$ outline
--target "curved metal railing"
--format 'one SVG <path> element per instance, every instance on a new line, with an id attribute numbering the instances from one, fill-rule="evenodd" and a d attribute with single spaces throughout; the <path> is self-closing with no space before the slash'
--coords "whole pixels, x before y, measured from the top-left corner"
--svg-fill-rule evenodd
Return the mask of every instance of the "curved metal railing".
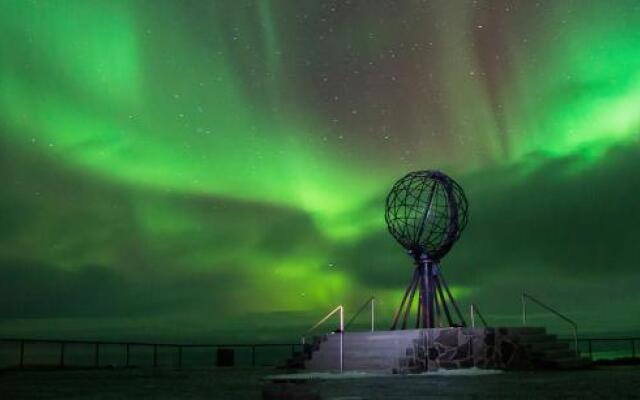
<path id="1" fill-rule="evenodd" d="M 339 312 L 339 329 L 338 333 L 340 334 L 339 351 L 339 369 L 341 374 L 343 371 L 343 365 L 344 361 L 343 352 L 343 346 L 344 324 L 344 307 L 341 305 L 339 305 L 320 320 L 302 335 L 301 342 L 304 346 L 305 342 L 305 337 L 307 336 L 321 325 L 337 312 Z"/>
<path id="2" fill-rule="evenodd" d="M 539 306 L 550 312 L 571 325 L 573 330 L 574 342 L 576 355 L 579 356 L 578 340 L 577 331 L 577 323 L 561 313 L 525 292 L 522 292 L 522 313 L 523 325 L 526 325 L 526 299 L 531 300 Z"/>
<path id="3" fill-rule="evenodd" d="M 470 315 L 472 328 L 475 328 L 475 316 L 477 315 L 485 328 L 489 326 L 488 325 L 486 321 L 480 312 L 478 307 L 476 304 L 472 303 L 470 306 Z"/>
<path id="4" fill-rule="evenodd" d="M 365 309 L 370 305 L 370 316 L 371 332 L 375 331 L 375 297 L 373 296 L 366 301 L 350 319 L 344 326 L 345 331 Z"/>

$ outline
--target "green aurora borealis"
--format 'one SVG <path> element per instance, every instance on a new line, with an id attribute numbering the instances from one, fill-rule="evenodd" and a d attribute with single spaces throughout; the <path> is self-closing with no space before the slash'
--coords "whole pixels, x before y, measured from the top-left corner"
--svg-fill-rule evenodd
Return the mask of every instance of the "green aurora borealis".
<path id="1" fill-rule="evenodd" d="M 0 335 L 190 338 L 201 337 L 270 339 L 293 335 L 340 302 L 352 310 L 372 294 L 380 299 L 380 318 L 388 320 L 410 276 L 410 260 L 385 230 L 383 200 L 394 180 L 410 170 L 436 168 L 445 170 L 464 186 L 471 206 L 469 228 L 442 265 L 463 306 L 474 300 L 494 322 L 517 323 L 520 291 L 524 289 L 571 313 L 587 331 L 638 329 L 640 262 L 637 170 L 640 165 L 640 9 L 639 1 L 149 1 L 2 1 L 0 5 L 0 158 L 3 181 L 0 203 Z"/>

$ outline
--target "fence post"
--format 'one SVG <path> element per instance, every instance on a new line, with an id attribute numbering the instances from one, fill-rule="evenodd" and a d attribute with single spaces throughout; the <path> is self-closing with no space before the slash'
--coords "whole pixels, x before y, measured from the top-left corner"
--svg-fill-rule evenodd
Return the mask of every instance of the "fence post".
<path id="1" fill-rule="evenodd" d="M 157 367 L 157 344 L 154 344 L 153 347 L 153 367 Z"/>
<path id="2" fill-rule="evenodd" d="M 59 366 L 60 368 L 64 368 L 65 364 L 65 344 L 64 342 L 60 342 L 60 353 Z"/>
<path id="3" fill-rule="evenodd" d="M 24 368 L 24 360 L 25 346 L 25 342 L 26 341 L 22 340 L 20 342 L 20 360 L 19 365 L 21 369 Z"/>
<path id="4" fill-rule="evenodd" d="M 252 366 L 255 366 L 256 361 L 255 346 L 256 345 L 252 345 L 251 347 L 252 353 Z"/>

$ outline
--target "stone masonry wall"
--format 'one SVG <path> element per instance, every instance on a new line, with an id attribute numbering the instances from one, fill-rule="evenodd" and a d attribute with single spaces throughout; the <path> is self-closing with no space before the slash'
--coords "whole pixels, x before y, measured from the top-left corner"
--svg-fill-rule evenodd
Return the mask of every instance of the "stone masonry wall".
<path id="1" fill-rule="evenodd" d="M 443 328 L 437 329 L 421 330 L 419 338 L 414 341 L 413 349 L 407 349 L 407 357 L 401 361 L 399 373 L 412 373 L 440 369 L 452 369 L 476 367 L 480 368 L 503 369 L 527 369 L 531 367 L 530 357 L 525 347 L 518 342 L 518 335 L 506 328 Z"/>

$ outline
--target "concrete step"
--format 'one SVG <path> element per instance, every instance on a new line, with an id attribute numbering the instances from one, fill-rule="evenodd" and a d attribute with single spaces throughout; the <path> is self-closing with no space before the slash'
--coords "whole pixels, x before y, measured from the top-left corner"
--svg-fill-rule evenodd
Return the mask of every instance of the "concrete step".
<path id="1" fill-rule="evenodd" d="M 408 329 L 406 330 L 380 331 L 373 331 L 375 332 L 367 331 L 361 331 L 355 332 L 345 331 L 344 334 L 345 336 L 358 337 L 390 337 L 415 336 L 419 336 L 421 329 Z M 327 337 L 334 336 L 336 334 L 331 335 L 331 334 Z"/>
<path id="2" fill-rule="evenodd" d="M 343 367 L 348 370 L 371 371 L 391 371 L 397 367 L 399 359 L 405 355 L 406 349 L 413 346 L 413 341 L 420 336 L 420 330 L 407 330 L 403 331 L 361 332 L 346 332 L 342 334 L 329 334 L 314 341 L 314 346 L 309 359 L 303 361 L 306 369 L 317 371 L 336 371 L 339 367 L 340 342 L 342 338 L 343 360 Z"/>
<path id="3" fill-rule="evenodd" d="M 327 340 L 327 334 L 324 334 L 320 335 L 315 335 L 311 337 L 311 341 L 314 342 L 322 342 Z"/>
<path id="4" fill-rule="evenodd" d="M 566 349 L 559 349 L 549 350 L 538 352 L 532 352 L 532 357 L 537 358 L 553 361 L 560 359 L 564 359 L 574 357 L 576 357 L 576 354 L 574 350 L 568 348 Z"/>
<path id="5" fill-rule="evenodd" d="M 527 344 L 547 342 L 556 342 L 557 340 L 556 335 L 548 334 L 528 334 L 524 335 L 516 335 L 516 336 L 522 344 Z"/>
<path id="6" fill-rule="evenodd" d="M 343 354 L 343 359 L 348 360 L 362 360 L 366 359 L 389 360 L 395 360 L 404 356 L 399 353 L 390 354 L 362 353 L 360 354 Z M 325 354 L 315 353 L 309 361 L 316 361 L 339 360 L 339 354 L 323 353 Z"/>
<path id="7" fill-rule="evenodd" d="M 383 361 L 375 360 L 344 360 L 343 365 L 343 370 L 356 371 L 382 371 L 391 372 L 393 369 L 398 367 L 398 363 L 389 363 L 388 360 Z M 327 362 L 306 363 L 304 368 L 315 371 L 328 371 L 339 370 L 339 361 Z"/>
<path id="8" fill-rule="evenodd" d="M 373 354 L 377 354 L 387 356 L 397 356 L 395 355 L 405 356 L 408 348 L 411 348 L 402 346 L 404 347 L 377 348 L 343 348 L 343 354 L 351 356 L 355 356 Z M 339 354 L 340 350 L 337 348 L 325 348 L 312 353 L 312 357 L 314 357 L 318 354 Z"/>
<path id="9" fill-rule="evenodd" d="M 343 341 L 350 341 L 359 342 L 363 341 L 370 342 L 380 342 L 399 341 L 403 341 L 412 340 L 420 337 L 420 335 L 400 335 L 396 336 L 392 335 L 381 335 L 361 336 L 349 335 L 345 334 L 343 337 Z M 339 340 L 339 335 L 332 335 L 323 343 L 337 341 Z"/>
<path id="10" fill-rule="evenodd" d="M 546 334 L 546 328 L 542 327 L 531 327 L 521 326 L 518 326 L 514 327 L 507 327 L 504 329 L 508 329 L 509 332 L 518 335 L 533 335 Z"/>
<path id="11" fill-rule="evenodd" d="M 555 340 L 556 341 L 548 341 L 534 342 L 526 344 L 527 348 L 532 352 L 540 352 L 550 350 L 554 350 L 571 349 L 567 342 Z"/>
<path id="12" fill-rule="evenodd" d="M 289 365 L 304 366 L 307 370 L 320 371 L 335 371 L 339 369 L 340 343 L 342 339 L 343 365 L 345 370 L 374 371 L 385 372 L 418 370 L 425 367 L 423 362 L 416 365 L 416 358 L 412 354 L 416 344 L 421 344 L 425 334 L 437 334 L 433 331 L 417 330 L 401 330 L 397 331 L 361 332 L 348 332 L 314 336 L 312 343 L 305 346 L 304 351 L 289 361 Z M 560 368 L 564 369 L 583 368 L 589 365 L 590 361 L 576 357 L 573 350 L 568 342 L 558 340 L 556 335 L 548 334 L 543 327 L 508 327 L 495 329 L 509 332 L 517 342 L 526 347 L 531 360 L 537 368 Z M 487 333 L 483 328 L 469 330 L 465 333 L 482 336 Z M 417 358 L 424 358 L 422 352 Z"/>
<path id="13" fill-rule="evenodd" d="M 364 357 L 344 357 L 343 362 L 348 365 L 359 364 L 384 365 L 396 365 L 401 357 L 396 357 L 392 358 L 386 357 L 378 357 L 372 356 L 368 357 L 362 356 Z M 339 365 L 339 357 L 327 357 L 325 358 L 316 358 L 306 361 L 305 360 L 305 365 L 320 365 L 318 364 Z"/>
<path id="14" fill-rule="evenodd" d="M 343 349 L 369 350 L 382 349 L 387 349 L 391 347 L 411 347 L 415 344 L 413 340 L 408 340 L 404 341 L 397 341 L 375 342 L 361 341 L 363 342 L 351 341 L 344 341 L 342 344 Z M 340 348 L 340 344 L 339 340 L 334 342 L 327 342 L 322 344 L 318 346 L 318 350 L 329 349 L 334 349 L 338 350 Z"/>
<path id="15" fill-rule="evenodd" d="M 553 361 L 554 366 L 559 369 L 580 369 L 589 368 L 593 366 L 593 362 L 589 358 L 583 357 L 577 357 L 573 357 L 558 359 Z"/>
<path id="16" fill-rule="evenodd" d="M 401 357 L 398 356 L 394 357 L 386 357 L 364 356 L 359 356 L 357 357 L 344 357 L 343 359 L 344 363 L 351 365 L 351 364 L 356 363 L 366 363 L 390 365 L 395 365 Z M 305 360 L 304 364 L 309 366 L 322 364 L 337 365 L 339 362 L 339 358 L 337 355 L 333 357 L 319 357 L 313 358 L 309 360 Z"/>
<path id="17" fill-rule="evenodd" d="M 390 349 L 396 349 L 414 347 L 414 340 L 410 340 L 378 341 L 351 341 L 343 341 L 342 345 L 343 351 L 384 351 Z M 319 346 L 317 351 L 339 351 L 340 347 L 340 341 L 325 342 Z"/>
<path id="18" fill-rule="evenodd" d="M 391 331 L 369 332 L 346 332 L 342 335 L 344 340 L 353 340 L 360 341 L 364 340 L 369 341 L 377 341 L 400 340 L 407 338 L 416 338 L 420 337 L 420 330 L 407 330 L 405 331 Z M 339 340 L 340 334 L 331 334 L 326 337 L 327 341 Z"/>
<path id="19" fill-rule="evenodd" d="M 279 366 L 280 368 L 293 369 L 304 368 L 306 360 L 306 358 L 293 354 L 295 355 L 286 360 Z"/>

